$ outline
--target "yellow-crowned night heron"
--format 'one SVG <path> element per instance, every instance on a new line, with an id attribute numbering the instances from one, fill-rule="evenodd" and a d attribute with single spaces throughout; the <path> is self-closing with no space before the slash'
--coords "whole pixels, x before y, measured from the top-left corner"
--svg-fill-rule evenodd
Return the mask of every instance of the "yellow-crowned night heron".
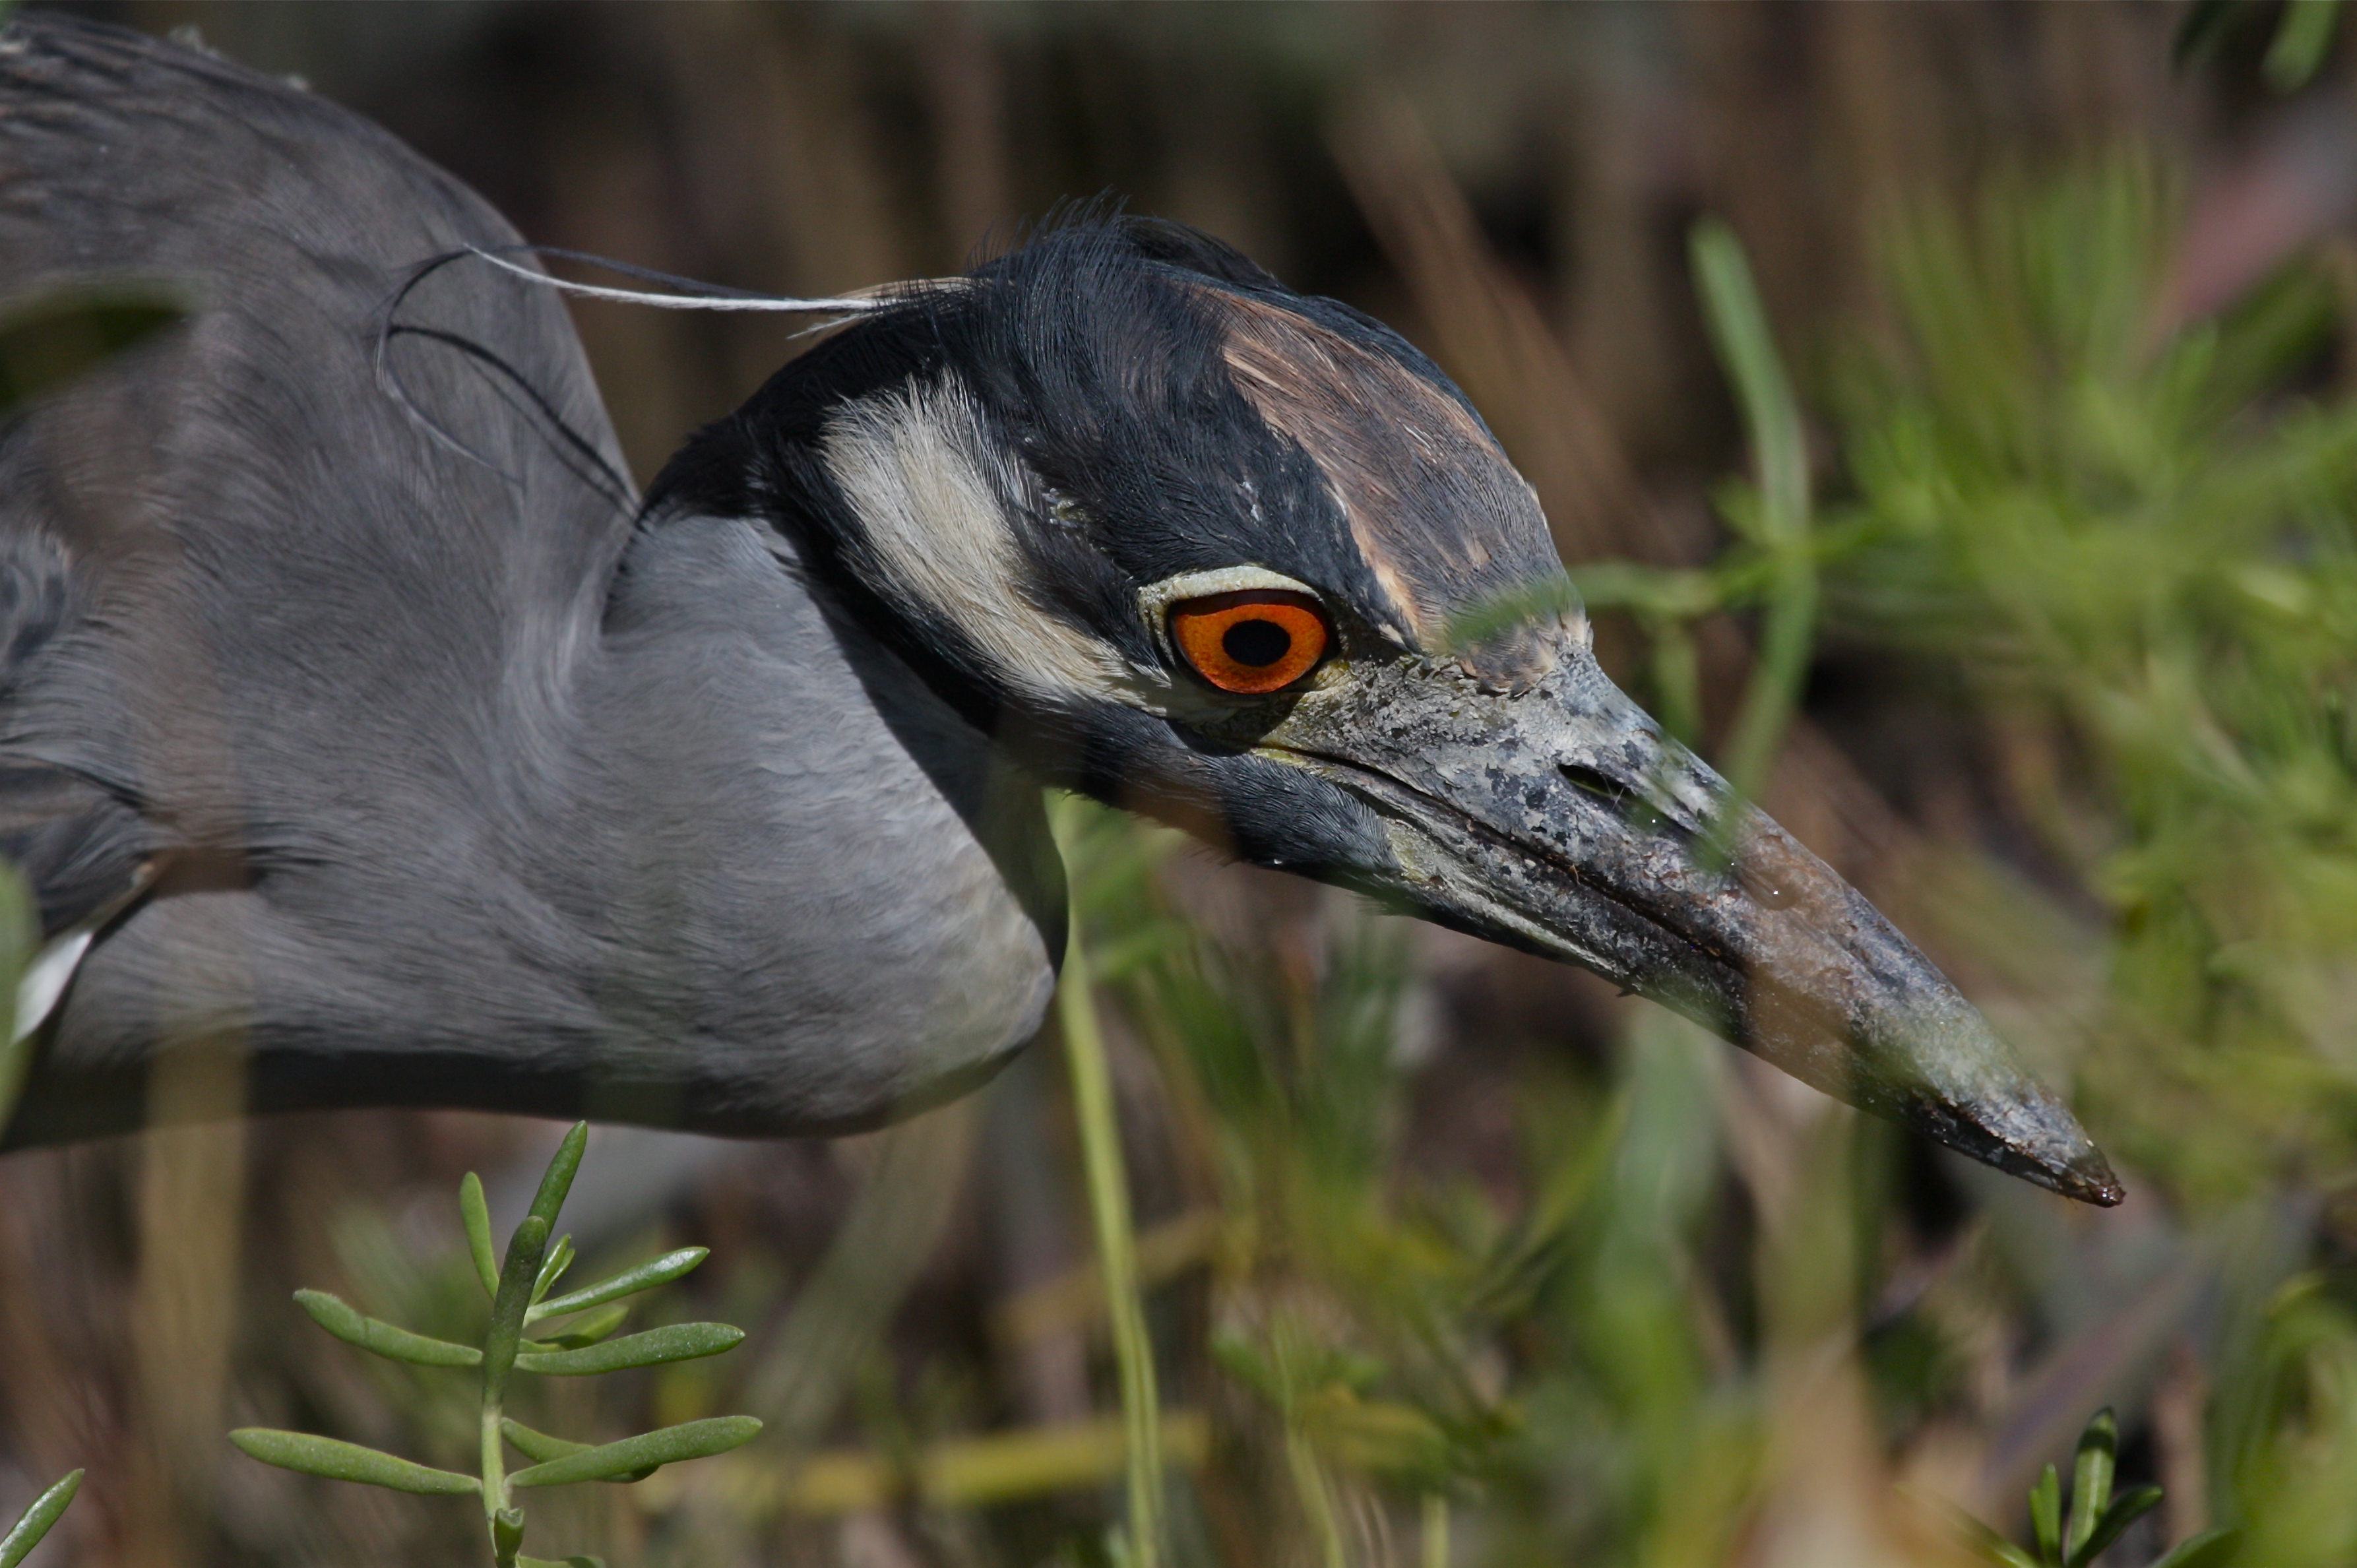
<path id="1" fill-rule="evenodd" d="M 1168 223 L 1070 221 L 958 280 L 909 285 L 784 368 L 737 413 L 694 436 L 638 503 L 563 308 L 553 294 L 486 263 L 440 267 L 402 294 L 421 258 L 517 241 L 484 203 L 374 127 L 294 89 L 194 51 L 96 27 L 25 17 L 0 41 L 0 280 L 132 271 L 185 280 L 202 298 L 193 324 L 70 389 L 0 437 L 0 824 L 54 938 L 94 934 L 49 1014 L 14 1141 L 55 1140 L 134 1125 L 157 1055 L 230 1036 L 247 1051 L 255 1109 L 397 1103 L 577 1113 L 738 1134 L 865 1125 L 975 1083 L 1033 1034 L 1051 989 L 1065 916 L 1039 789 L 1063 786 L 1183 826 L 1242 858 L 1342 885 L 1445 925 L 1585 967 L 1699 1018 L 1807 1081 L 1998 1166 L 2096 1202 L 2118 1196 L 2100 1155 L 1952 986 L 1865 900 L 1663 733 L 1599 671 L 1534 498 L 1459 392 L 1390 329 L 1334 301 L 1294 294 L 1224 244 Z M 1552 606 L 1458 645 L 1458 628 L 1517 597 Z M 1697 848 L 1727 811 L 1744 811 L 1731 869 Z"/>

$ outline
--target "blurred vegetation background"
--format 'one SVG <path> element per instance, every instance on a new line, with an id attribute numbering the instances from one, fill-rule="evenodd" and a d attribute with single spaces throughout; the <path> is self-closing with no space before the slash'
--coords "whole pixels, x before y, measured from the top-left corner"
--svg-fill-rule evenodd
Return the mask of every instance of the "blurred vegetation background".
<path id="1" fill-rule="evenodd" d="M 1601 983 L 1210 857 L 1095 810 L 1063 813 L 1125 1141 L 1170 1477 L 1170 1562 L 1243 1568 L 1383 1564 L 1854 1565 L 1967 1562 L 1953 1509 L 2024 1536 L 2023 1489 L 2103 1403 L 2120 1410 L 2122 1477 L 2169 1495 L 2104 1561 L 2138 1565 L 2211 1523 L 2248 1527 L 2237 1563 L 2357 1564 L 2357 101 L 2328 5 L 2147 4 L 1695 5 L 241 5 L 141 0 L 88 13 L 202 42 L 373 116 L 483 191 L 533 239 L 747 287 L 808 295 L 953 269 L 1062 200 L 1109 193 L 1229 238 L 1296 286 L 1342 297 L 1396 325 L 1461 381 L 1539 491 L 1624 684 L 1722 757 L 1770 579 L 1800 561 L 1818 604 L 1799 708 L 1760 789 L 1769 809 L 1905 928 L 2080 1105 L 2132 1188 L 2119 1211 L 2083 1210 L 1871 1124 Z M 981 1096 L 864 1139 L 757 1146 L 600 1130 L 566 1215 L 588 1266 L 689 1241 L 715 1249 L 672 1309 L 752 1330 L 732 1357 L 540 1391 L 529 1421 L 597 1438 L 726 1411 L 762 1417 L 759 1442 L 640 1484 L 536 1501 L 554 1534 L 626 1564 L 975 1568 L 1101 1563 L 1124 1507 L 1120 1399 L 1063 1059 L 1042 1043 Z M 476 1560 L 467 1510 L 263 1470 L 229 1449 L 230 1425 L 296 1426 L 465 1468 L 476 1419 L 462 1377 L 367 1363 L 300 1321 L 287 1291 L 314 1284 L 422 1331 L 471 1339 L 481 1315 L 450 1191 L 475 1166 L 512 1225 L 561 1129 L 483 1117 L 385 1112 L 188 1129 L 0 1162 L 0 1519 L 76 1465 L 90 1478 L 35 1564 L 426 1564 Z M 578 304 L 576 316 L 640 477 L 793 351 L 784 325 Z M 1741 242 L 1799 393 L 1817 509 L 1798 556 L 1761 532 L 1739 415 L 1698 306 L 1687 235 L 1711 216 Z M 2296 16 L 2322 19 L 2313 72 L 2286 67 L 2277 41 Z"/>

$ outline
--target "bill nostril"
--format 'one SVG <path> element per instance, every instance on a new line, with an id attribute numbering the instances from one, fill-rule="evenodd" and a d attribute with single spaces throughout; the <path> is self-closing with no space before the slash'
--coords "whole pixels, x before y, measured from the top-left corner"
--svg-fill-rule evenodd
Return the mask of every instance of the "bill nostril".
<path id="1" fill-rule="evenodd" d="M 1577 763 L 1562 763 L 1557 766 L 1569 782 L 1584 791 L 1618 805 L 1627 797 L 1628 791 L 1615 780 L 1597 769 Z"/>
<path id="2" fill-rule="evenodd" d="M 1671 824 L 1670 820 L 1641 793 L 1603 771 L 1584 764 L 1565 762 L 1556 766 L 1571 785 L 1609 804 L 1638 832 L 1650 833 Z"/>

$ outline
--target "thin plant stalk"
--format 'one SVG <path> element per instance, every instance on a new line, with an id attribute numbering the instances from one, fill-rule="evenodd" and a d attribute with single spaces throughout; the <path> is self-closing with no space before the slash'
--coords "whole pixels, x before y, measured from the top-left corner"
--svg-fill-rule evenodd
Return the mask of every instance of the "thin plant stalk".
<path id="1" fill-rule="evenodd" d="M 1130 1560 L 1138 1568 L 1157 1568 L 1165 1539 L 1162 1444 L 1157 1381 L 1139 1286 L 1131 1206 L 1107 1060 L 1094 1003 L 1084 944 L 1076 920 L 1068 945 L 1058 1000 L 1059 1017 L 1080 1132 L 1091 1212 L 1108 1306 L 1126 1436 Z"/>
<path id="2" fill-rule="evenodd" d="M 1450 1556 L 1449 1542 L 1450 1513 L 1448 1502 L 1444 1494 L 1436 1491 L 1424 1493 L 1421 1499 L 1421 1518 L 1420 1568 L 1449 1568 Z"/>
<path id="3" fill-rule="evenodd" d="M 1641 618 L 1652 650 L 1652 673 L 1659 717 L 1673 737 L 1692 748 L 1701 744 L 1701 711 L 1699 662 L 1694 639 L 1684 620 L 1659 615 Z"/>
<path id="4" fill-rule="evenodd" d="M 1770 579 L 1760 648 L 1723 760 L 1727 779 L 1740 799 L 1755 798 L 1768 773 L 1798 697 L 1812 644 L 1818 599 L 1805 440 L 1799 409 L 1772 339 L 1749 268 L 1736 238 L 1722 223 L 1699 224 L 1692 240 L 1693 262 L 1714 344 L 1736 391 L 1753 456 L 1760 500 L 1757 542 L 1769 557 Z"/>
<path id="5" fill-rule="evenodd" d="M 1318 1543 L 1320 1568 L 1346 1568 L 1347 1559 L 1341 1531 L 1326 1479 L 1308 1435 L 1301 1431 L 1292 1412 L 1288 1412 L 1285 1445 L 1288 1466 L 1312 1534 Z"/>
<path id="6" fill-rule="evenodd" d="M 24 975 L 35 959 L 39 941 L 39 923 L 31 891 L 21 874 L 11 865 L 0 860 L 0 1133 L 5 1133 L 29 1070 L 37 1043 L 27 1021 L 17 1019 L 16 1011 L 25 1000 L 22 994 Z"/>
<path id="7" fill-rule="evenodd" d="M 521 1514 L 514 1508 L 504 1463 L 502 1420 L 505 1391 L 519 1350 L 525 1314 L 544 1259 L 555 1204 L 546 1198 L 553 1185 L 561 1202 L 563 1186 L 544 1180 L 541 1197 L 511 1239 L 500 1277 L 482 1356 L 479 1441 L 482 1499 L 494 1554 L 500 1568 L 512 1568 L 522 1535 Z M 558 1159 L 566 1186 L 579 1159 L 580 1131 L 569 1135 Z"/>

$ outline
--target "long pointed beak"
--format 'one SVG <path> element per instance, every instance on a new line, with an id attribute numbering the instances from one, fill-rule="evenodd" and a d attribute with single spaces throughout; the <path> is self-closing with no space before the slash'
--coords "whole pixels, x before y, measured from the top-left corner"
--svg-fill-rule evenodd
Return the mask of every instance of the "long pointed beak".
<path id="1" fill-rule="evenodd" d="M 1439 922 L 1585 967 L 1693 1018 L 1825 1092 L 2057 1192 L 2101 1206 L 2119 1203 L 2124 1190 L 2082 1128 L 1945 977 L 1857 891 L 1657 727 L 1582 651 L 1521 695 L 1490 694 L 1452 675 L 1397 663 L 1333 693 L 1309 694 L 1258 749 L 1353 791 L 1383 819 L 1397 865 L 1368 889 Z"/>

